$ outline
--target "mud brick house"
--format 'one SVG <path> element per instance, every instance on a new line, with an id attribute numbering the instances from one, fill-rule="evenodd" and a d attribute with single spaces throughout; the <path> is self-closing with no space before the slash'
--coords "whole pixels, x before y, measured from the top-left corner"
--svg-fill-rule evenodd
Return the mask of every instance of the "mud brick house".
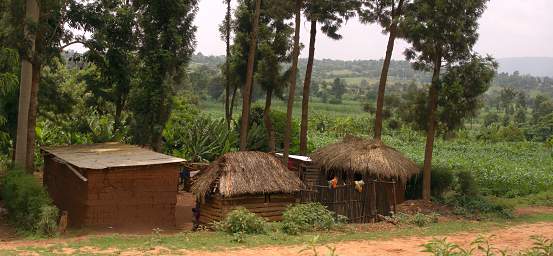
<path id="1" fill-rule="evenodd" d="M 60 210 L 68 212 L 68 224 L 73 227 L 125 227 L 129 226 L 138 227 L 166 227 L 175 225 L 175 209 L 180 168 L 185 160 L 158 153 L 136 146 L 114 143 L 103 143 L 101 144 L 65 146 L 61 147 L 48 147 L 42 148 L 44 159 L 44 183 L 55 204 Z"/>
<path id="2" fill-rule="evenodd" d="M 283 213 L 289 205 L 297 202 L 296 194 L 303 187 L 303 183 L 294 173 L 289 171 L 280 159 L 269 153 L 246 151 L 225 154 L 199 173 L 195 178 L 191 189 L 197 199 L 200 209 L 199 223 L 206 224 L 224 219 L 229 212 L 239 207 L 243 207 L 254 213 L 271 221 L 281 221 Z"/>

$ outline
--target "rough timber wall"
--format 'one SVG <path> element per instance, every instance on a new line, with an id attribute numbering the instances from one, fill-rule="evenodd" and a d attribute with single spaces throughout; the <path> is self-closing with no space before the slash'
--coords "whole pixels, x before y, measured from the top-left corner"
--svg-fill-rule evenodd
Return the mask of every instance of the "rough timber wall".
<path id="1" fill-rule="evenodd" d="M 270 221 L 278 221 L 282 220 L 282 214 L 290 204 L 296 203 L 296 199 L 294 195 L 282 194 L 270 194 L 272 195 L 251 196 L 224 198 L 218 195 L 210 198 L 200 206 L 200 223 L 205 224 L 224 219 L 227 214 L 238 207 L 243 207 L 256 214 L 259 216 L 263 217 Z"/>
<path id="2" fill-rule="evenodd" d="M 95 227 L 120 226 L 166 227 L 175 225 L 175 210 L 179 168 L 178 164 L 172 164 L 115 168 L 102 170 L 77 170 L 89 180 L 85 181 L 81 180 L 64 164 L 58 163 L 50 157 L 45 157 L 44 182 L 55 204 L 62 210 L 68 210 L 69 225 L 74 227 L 89 226 Z"/>

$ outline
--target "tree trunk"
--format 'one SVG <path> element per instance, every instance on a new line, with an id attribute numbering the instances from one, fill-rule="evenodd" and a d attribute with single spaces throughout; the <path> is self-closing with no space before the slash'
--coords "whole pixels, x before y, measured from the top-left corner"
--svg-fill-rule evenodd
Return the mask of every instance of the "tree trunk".
<path id="1" fill-rule="evenodd" d="M 310 89 L 314 58 L 315 48 L 316 35 L 317 31 L 317 20 L 313 19 L 311 22 L 310 35 L 309 49 L 309 53 L 304 83 L 302 98 L 302 113 L 301 117 L 300 138 L 300 155 L 307 155 L 307 140 L 308 126 L 309 118 L 308 120 L 309 110 L 309 105 Z"/>
<path id="2" fill-rule="evenodd" d="M 425 150 L 425 156 L 423 170 L 423 189 L 422 194 L 423 200 L 431 200 L 431 166 L 433 149 L 433 145 L 435 136 L 436 122 L 436 112 L 438 96 L 438 86 L 440 74 L 441 64 L 441 57 L 438 57 L 434 62 L 434 67 L 432 81 L 429 91 L 428 112 L 427 134 Z"/>
<path id="3" fill-rule="evenodd" d="M 231 9 L 230 0 L 226 0 L 227 4 L 226 25 L 226 38 L 225 36 L 226 42 L 226 64 L 225 70 L 226 68 L 225 83 L 226 83 L 225 88 L 225 115 L 227 124 L 227 128 L 230 129 L 231 120 L 232 116 L 231 113 L 232 113 L 231 109 L 230 100 L 230 65 L 229 67 L 230 61 L 230 29 L 231 29 L 230 25 Z"/>
<path id="4" fill-rule="evenodd" d="M 18 107 L 18 119 L 16 141 L 16 150 L 14 160 L 16 165 L 24 168 L 29 171 L 33 171 L 27 165 L 28 147 L 29 113 L 31 101 L 32 86 L 33 66 L 31 60 L 35 53 L 35 36 L 29 29 L 27 25 L 25 28 L 25 36 L 31 43 L 30 56 L 22 56 L 20 87 L 20 91 Z M 37 23 L 39 18 L 39 7 L 36 0 L 26 0 L 26 20 L 29 20 L 34 23 Z"/>
<path id="5" fill-rule="evenodd" d="M 113 129 L 113 133 L 115 133 L 120 129 L 121 125 L 121 116 L 124 103 L 125 102 L 121 99 L 119 99 L 115 107 L 116 108 L 115 111 Z"/>
<path id="6" fill-rule="evenodd" d="M 32 79 L 31 98 L 29 109 L 28 120 L 27 150 L 26 165 L 27 171 L 31 173 L 34 171 L 34 162 L 36 142 L 35 143 L 36 135 L 36 124 L 38 108 L 38 94 L 40 78 L 41 64 L 37 63 L 33 65 Z"/>
<path id="7" fill-rule="evenodd" d="M 300 29 L 301 15 L 301 0 L 296 0 L 295 21 L 295 26 L 294 43 L 292 57 L 292 64 L 290 76 L 290 84 L 288 101 L 287 108 L 287 114 L 286 127 L 284 137 L 284 145 L 283 160 L 286 165 L 288 162 L 288 158 L 290 149 L 291 135 L 291 131 L 293 108 L 297 75 L 297 71 L 299 52 Z"/>
<path id="8" fill-rule="evenodd" d="M 274 152 L 276 151 L 274 131 L 273 130 L 272 123 L 270 115 L 271 113 L 272 93 L 273 89 L 268 87 L 266 97 L 265 104 L 264 115 L 263 113 L 265 127 L 266 131 L 267 141 L 269 148 L 270 152 Z"/>
<path id="9" fill-rule="evenodd" d="M 394 47 L 395 40 L 397 32 L 397 18 L 401 15 L 403 3 L 404 0 L 400 0 L 397 9 L 392 11 L 392 18 L 393 20 L 390 26 L 389 38 L 385 57 L 380 78 L 377 100 L 377 103 L 375 117 L 374 136 L 375 140 L 381 140 L 383 117 L 383 109 L 385 94 L 385 90 L 389 68 Z M 394 2 L 391 3 L 394 5 Z"/>
<path id="10" fill-rule="evenodd" d="M 232 120 L 233 113 L 234 109 L 236 94 L 238 87 L 236 86 L 234 86 L 232 95 L 230 103 L 229 112 L 230 120 Z"/>
<path id="11" fill-rule="evenodd" d="M 250 98 L 252 85 L 253 81 L 254 65 L 254 61 L 257 43 L 257 34 L 260 12 L 260 8 L 261 0 L 256 0 L 255 12 L 251 36 L 250 46 L 248 55 L 247 70 L 246 81 L 242 95 L 243 99 L 242 113 L 242 117 L 240 131 L 240 150 L 244 152 L 247 148 L 247 143 L 248 129 L 250 109 Z"/>

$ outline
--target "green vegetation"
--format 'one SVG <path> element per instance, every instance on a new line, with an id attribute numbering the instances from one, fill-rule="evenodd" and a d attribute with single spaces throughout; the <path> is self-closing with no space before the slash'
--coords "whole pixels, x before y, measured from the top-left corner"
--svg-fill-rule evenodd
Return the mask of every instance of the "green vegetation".
<path id="1" fill-rule="evenodd" d="M 282 230 L 284 233 L 289 234 L 296 235 L 302 232 L 322 230 L 329 230 L 336 226 L 337 224 L 345 222 L 344 216 L 335 216 L 335 214 L 319 203 L 307 203 L 305 204 L 299 204 L 291 206 L 283 213 Z"/>
<path id="2" fill-rule="evenodd" d="M 9 214 L 10 219 L 20 231 L 35 235 L 44 236 L 54 236 L 57 232 L 57 226 L 58 210 L 52 203 L 45 189 L 40 185 L 35 177 L 20 170 L 9 170 L 7 174 L 3 179 L 1 185 L 1 195 Z"/>
<path id="3" fill-rule="evenodd" d="M 460 232 L 489 232 L 499 229 L 522 224 L 544 222 L 553 222 L 553 214 L 533 215 L 515 218 L 511 220 L 504 220 L 500 219 L 476 222 L 463 220 L 446 222 L 433 223 L 423 228 L 407 226 L 391 230 L 385 230 L 377 232 L 371 231 L 370 232 L 345 229 L 341 231 L 312 233 L 308 232 L 296 236 L 292 236 L 277 232 L 269 232 L 265 234 L 245 235 L 242 243 L 236 243 L 232 235 L 221 232 L 184 232 L 172 235 L 160 234 L 154 232 L 150 235 L 126 235 L 120 234 L 96 236 L 85 239 L 72 240 L 68 243 L 55 244 L 48 247 L 34 246 L 18 247 L 18 251 L 29 251 L 47 255 L 65 248 L 75 249 L 77 254 L 83 248 L 91 247 L 103 250 L 110 249 L 117 250 L 133 250 L 146 251 L 152 249 L 152 241 L 156 239 L 155 246 L 160 246 L 168 249 L 167 254 L 183 249 L 192 250 L 217 251 L 217 250 L 250 247 L 255 247 L 275 245 L 292 245 L 311 244 L 318 235 L 317 244 L 324 244 L 360 240 L 379 240 L 397 237 L 444 236 Z M 1 255 L 17 255 L 16 250 L 0 250 Z"/>
<path id="4" fill-rule="evenodd" d="M 474 255 L 501 256 L 515 255 L 520 256 L 549 256 L 553 254 L 553 241 L 540 236 L 532 237 L 534 242 L 532 248 L 515 254 L 507 254 L 506 250 L 501 250 L 493 246 L 493 245 L 489 240 L 494 237 L 484 237 L 480 236 L 471 243 L 469 248 L 464 248 L 454 243 L 448 242 L 447 238 L 439 239 L 435 239 L 423 245 L 424 249 L 423 252 L 428 252 L 436 256 L 470 256 Z"/>
<path id="5" fill-rule="evenodd" d="M 244 208 L 237 208 L 229 213 L 223 220 L 214 224 L 215 229 L 218 231 L 225 232 L 229 234 L 261 234 L 265 233 L 265 226 L 267 225 L 266 221 L 262 218 Z"/>
<path id="6" fill-rule="evenodd" d="M 437 223 L 439 214 L 433 213 L 428 214 L 420 213 L 421 212 L 414 214 L 398 213 L 393 215 L 389 217 L 385 217 L 387 222 L 391 222 L 397 224 L 410 225 L 414 225 L 418 227 L 424 227 L 429 225 L 433 223 Z"/>

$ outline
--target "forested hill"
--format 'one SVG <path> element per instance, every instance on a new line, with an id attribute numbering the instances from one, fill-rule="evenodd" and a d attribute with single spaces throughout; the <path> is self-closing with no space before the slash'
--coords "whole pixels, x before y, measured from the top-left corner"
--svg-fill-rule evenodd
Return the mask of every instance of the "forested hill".
<path id="1" fill-rule="evenodd" d="M 321 59 L 317 59 L 314 64 L 313 77 L 314 81 L 331 81 L 337 78 L 341 78 L 350 86 L 355 86 L 365 83 L 373 84 L 378 81 L 383 60 L 355 60 L 347 61 L 343 60 Z M 529 70 L 533 70 L 537 73 L 538 61 L 532 61 L 531 58 L 514 58 L 512 59 L 502 59 L 498 60 L 500 67 L 500 73 L 496 77 L 493 85 L 497 88 L 512 88 L 525 91 L 530 93 L 535 92 L 539 92 L 553 95 L 553 71 L 549 77 L 528 75 Z M 413 70 L 409 62 L 405 61 L 392 61 L 389 73 L 390 79 L 392 83 L 414 81 L 418 83 L 428 83 L 432 76 L 428 73 Z M 206 66 L 211 69 L 215 69 L 225 61 L 225 56 L 205 56 L 200 53 L 192 56 L 192 68 L 200 66 Z M 300 79 L 303 79 L 307 62 L 307 59 L 300 59 Z M 541 68 L 545 71 L 553 68 L 553 58 L 534 58 L 543 62 L 551 61 L 551 65 Z M 520 67 L 520 71 L 516 73 L 515 67 Z"/>
<path id="2" fill-rule="evenodd" d="M 501 72 L 512 73 L 517 71 L 521 74 L 529 74 L 535 76 L 546 76 L 553 77 L 553 57 L 522 57 L 518 58 L 502 58 L 497 60 L 499 64 L 499 71 Z"/>

